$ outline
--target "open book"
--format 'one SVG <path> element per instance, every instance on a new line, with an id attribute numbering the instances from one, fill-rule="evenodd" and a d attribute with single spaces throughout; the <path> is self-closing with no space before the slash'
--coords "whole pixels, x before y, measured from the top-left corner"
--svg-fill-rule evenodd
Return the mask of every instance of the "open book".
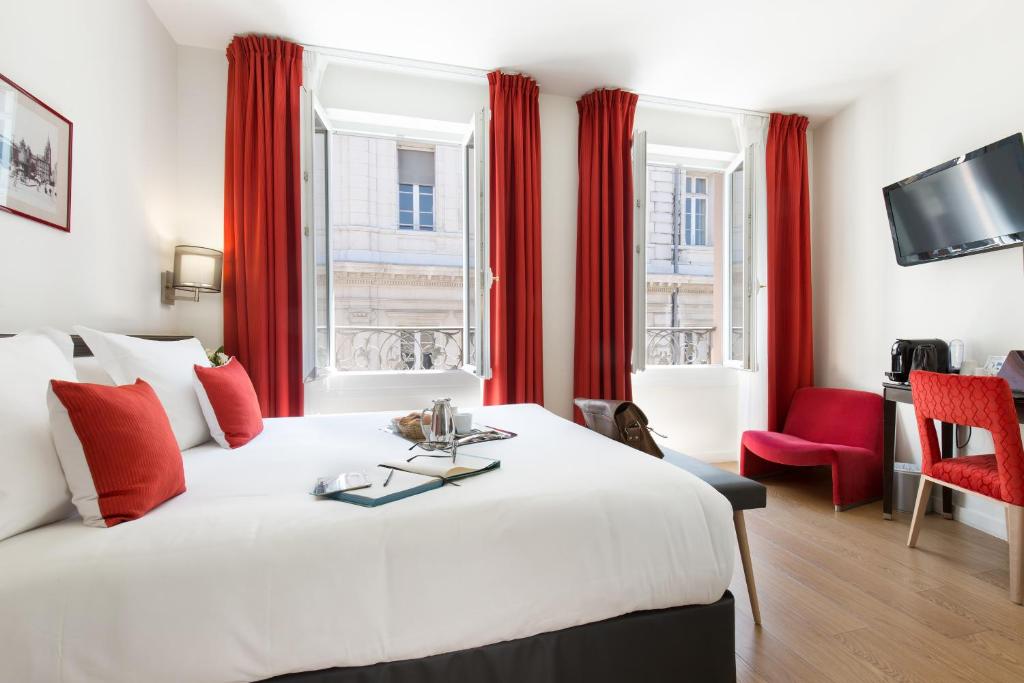
<path id="1" fill-rule="evenodd" d="M 407 460 L 400 460 L 381 463 L 380 467 L 439 479 L 445 481 L 451 481 L 461 479 L 499 468 L 500 460 L 459 453 L 454 463 L 450 456 L 419 455 Z"/>
<path id="2" fill-rule="evenodd" d="M 334 499 L 366 507 L 375 507 L 441 487 L 446 483 L 496 469 L 500 466 L 500 461 L 461 453 L 454 464 L 449 456 L 439 457 L 425 455 L 415 456 L 410 460 L 399 460 L 380 464 L 377 471 L 381 474 L 369 477 L 356 473 L 344 474 L 337 477 L 326 477 L 318 479 L 314 488 L 310 493 L 315 496 Z"/>

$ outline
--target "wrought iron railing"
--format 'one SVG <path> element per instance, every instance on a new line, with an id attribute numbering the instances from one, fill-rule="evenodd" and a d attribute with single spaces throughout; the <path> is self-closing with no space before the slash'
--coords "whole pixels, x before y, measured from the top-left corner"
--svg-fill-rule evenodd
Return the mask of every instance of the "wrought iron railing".
<path id="1" fill-rule="evenodd" d="M 445 370 L 459 368 L 463 363 L 463 328 L 445 327 L 368 327 L 340 326 L 335 328 L 336 368 L 343 371 L 400 370 Z"/>
<path id="2" fill-rule="evenodd" d="M 400 370 L 445 370 L 459 368 L 464 361 L 463 329 L 454 327 L 410 327 L 340 326 L 335 328 L 336 368 L 343 371 Z M 648 327 L 647 332 L 647 365 L 688 365 L 711 364 L 714 327 Z"/>
<path id="3" fill-rule="evenodd" d="M 707 364 L 711 362 L 714 327 L 647 327 L 646 361 L 648 365 L 690 365 Z"/>

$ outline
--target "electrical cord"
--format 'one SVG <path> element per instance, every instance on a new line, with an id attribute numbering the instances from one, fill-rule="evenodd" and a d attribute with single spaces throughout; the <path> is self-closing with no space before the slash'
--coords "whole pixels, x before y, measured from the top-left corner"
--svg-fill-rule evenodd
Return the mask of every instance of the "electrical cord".
<path id="1" fill-rule="evenodd" d="M 973 432 L 973 428 L 970 425 L 966 426 L 967 430 L 967 435 L 966 440 L 962 443 L 959 442 L 959 426 L 958 429 L 958 437 L 956 445 L 956 449 L 961 449 L 966 448 L 972 436 Z"/>

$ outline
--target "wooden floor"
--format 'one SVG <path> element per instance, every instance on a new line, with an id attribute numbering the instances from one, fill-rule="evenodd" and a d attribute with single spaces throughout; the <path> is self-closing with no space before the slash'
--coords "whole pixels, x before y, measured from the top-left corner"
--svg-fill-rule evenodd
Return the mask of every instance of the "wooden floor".
<path id="1" fill-rule="evenodd" d="M 1024 681 L 1024 608 L 1008 601 L 1008 550 L 1005 542 L 935 514 L 926 517 L 917 549 L 905 547 L 910 515 L 898 512 L 893 521 L 882 521 L 880 502 L 839 513 L 833 512 L 829 472 L 807 468 L 800 473 L 764 480 L 768 488 L 768 508 L 745 513 L 764 625 L 754 627 L 739 561 L 731 588 L 736 598 L 736 648 L 738 681 L 771 681 Z"/>

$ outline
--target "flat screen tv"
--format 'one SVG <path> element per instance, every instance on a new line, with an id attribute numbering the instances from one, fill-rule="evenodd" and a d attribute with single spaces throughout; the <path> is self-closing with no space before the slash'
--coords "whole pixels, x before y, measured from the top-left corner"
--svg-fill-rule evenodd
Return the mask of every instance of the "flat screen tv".
<path id="1" fill-rule="evenodd" d="M 885 187 L 883 191 L 897 262 L 903 267 L 1024 244 L 1024 137 L 1019 133 Z"/>

